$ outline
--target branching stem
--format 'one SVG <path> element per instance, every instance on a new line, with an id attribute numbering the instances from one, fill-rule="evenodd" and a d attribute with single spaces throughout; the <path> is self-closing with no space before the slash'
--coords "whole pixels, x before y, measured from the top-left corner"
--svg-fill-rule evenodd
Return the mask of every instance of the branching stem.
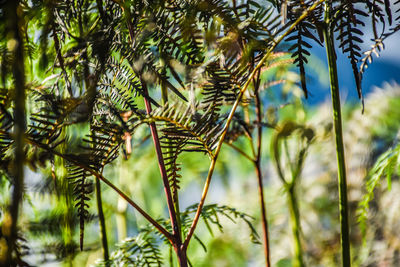
<path id="1" fill-rule="evenodd" d="M 241 89 L 232 107 L 223 130 L 220 136 L 217 147 L 215 151 L 214 156 L 211 161 L 209 170 L 203 190 L 201 198 L 194 218 L 190 229 L 183 244 L 183 248 L 186 249 L 193 235 L 201 214 L 202 209 L 204 205 L 205 200 L 211 181 L 212 176 L 214 171 L 216 162 L 229 126 L 234 116 L 234 114 L 242 98 L 244 93 L 248 88 L 253 79 L 257 72 L 264 64 L 264 63 L 269 57 L 271 53 L 284 38 L 302 21 L 316 8 L 325 1 L 323 0 L 317 0 L 309 9 L 305 10 L 301 16 L 293 23 L 285 33 L 281 35 L 273 45 L 269 48 L 267 52 L 257 65 L 249 76 L 246 82 Z"/>

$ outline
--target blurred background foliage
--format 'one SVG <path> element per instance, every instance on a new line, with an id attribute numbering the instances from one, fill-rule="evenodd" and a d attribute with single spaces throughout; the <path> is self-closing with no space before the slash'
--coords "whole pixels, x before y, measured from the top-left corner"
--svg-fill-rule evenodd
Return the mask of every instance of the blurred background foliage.
<path id="1" fill-rule="evenodd" d="M 352 98 L 344 107 L 344 134 L 347 162 L 351 226 L 351 235 L 353 262 L 358 266 L 400 266 L 400 201 L 398 197 L 400 193 L 399 177 L 400 173 L 400 86 L 395 83 L 385 83 L 378 86 L 365 95 L 365 111 L 362 115 L 360 105 L 352 103 Z M 335 149 L 331 118 L 331 104 L 324 100 L 324 93 L 307 102 L 303 99 L 299 76 L 292 67 L 283 64 L 262 73 L 263 82 L 284 79 L 285 83 L 262 92 L 262 101 L 265 108 L 265 119 L 271 125 L 283 125 L 294 124 L 312 130 L 313 136 L 304 152 L 304 159 L 296 182 L 297 202 L 299 211 L 300 239 L 303 252 L 303 259 L 307 266 L 338 266 L 340 254 Z M 85 227 L 85 245 L 83 251 L 79 251 L 79 219 L 73 208 L 74 199 L 64 192 L 72 192 L 74 187 L 64 179 L 53 179 L 66 176 L 68 167 L 62 159 L 55 158 L 54 162 L 45 161 L 43 166 L 32 165 L 26 166 L 25 194 L 20 218 L 21 248 L 24 261 L 36 266 L 87 266 L 101 264 L 99 260 L 102 256 L 95 198 L 90 199 L 88 222 Z M 224 144 L 206 204 L 216 203 L 222 208 L 228 205 L 236 210 L 229 216 L 218 216 L 218 222 L 208 225 L 204 219 L 195 234 L 202 240 L 189 245 L 189 260 L 193 266 L 263 266 L 264 258 L 261 245 L 250 241 L 249 236 L 253 230 L 244 220 L 238 220 L 233 214 L 243 214 L 253 224 L 256 231 L 261 233 L 261 226 L 256 178 L 253 164 L 230 146 Z M 144 209 L 157 218 L 166 217 L 168 213 L 165 202 L 153 145 L 147 129 L 143 127 L 132 136 L 132 152 L 128 157 L 123 146 L 119 158 L 104 168 L 104 176 L 120 186 L 126 194 L 133 197 Z M 277 130 L 271 127 L 264 131 L 261 164 L 266 183 L 264 188 L 269 227 L 272 265 L 277 267 L 292 266 L 294 242 L 290 224 L 290 213 L 287 197 L 288 192 L 275 169 L 276 161 L 271 152 Z M 140 235 L 146 235 L 147 222 L 131 207 L 106 186 L 102 186 L 102 197 L 110 251 L 123 247 L 127 240 L 134 240 L 140 245 Z M 183 154 L 180 160 L 182 171 L 180 203 L 182 211 L 198 202 L 209 165 L 207 156 L 199 154 Z M 39 89 L 45 82 L 58 77 L 48 77 L 49 62 L 55 62 L 55 53 L 36 53 L 35 47 L 26 46 L 26 71 L 32 86 Z M 27 43 L 54 49 L 54 42 L 47 43 L 46 33 L 38 33 L 35 29 L 50 30 L 44 27 L 50 15 L 40 10 L 38 4 L 38 10 L 32 10 L 32 16 L 40 17 L 26 29 L 31 40 Z M 88 125 L 78 124 L 69 127 L 60 134 L 66 137 L 68 146 L 61 149 L 78 151 L 80 140 L 89 133 Z M 177 266 L 173 253 L 160 237 L 155 237 L 153 242 L 161 244 L 159 253 L 164 256 L 163 266 Z M 9 204 L 10 183 L 1 172 L 0 189 L 0 206 L 2 210 Z M 287 157 L 293 159 L 301 148 L 298 134 L 288 141 L 290 148 Z M 326 59 L 316 58 L 309 60 L 319 78 L 327 76 L 317 65 Z M 237 147 L 250 154 L 248 140 L 242 136 L 234 141 Z M 27 101 L 28 111 L 37 112 L 40 107 L 33 93 Z M 96 24 L 95 16 L 88 16 L 86 24 Z M 74 40 L 67 38 L 66 46 L 75 46 Z M 10 79 L 4 79 L 3 88 L 9 87 Z M 1 66 L 6 66 L 7 58 L 3 56 Z M 34 150 L 26 155 L 34 157 L 38 155 Z M 284 54 L 283 59 L 289 60 L 290 56 Z M 285 170 L 289 170 L 287 158 Z"/>

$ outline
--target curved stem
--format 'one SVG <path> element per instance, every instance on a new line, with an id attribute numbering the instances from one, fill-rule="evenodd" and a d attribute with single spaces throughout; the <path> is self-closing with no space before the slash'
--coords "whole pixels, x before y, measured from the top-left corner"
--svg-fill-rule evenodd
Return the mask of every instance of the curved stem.
<path id="1" fill-rule="evenodd" d="M 330 79 L 330 85 L 332 98 L 334 126 L 335 132 L 336 150 L 338 169 L 338 180 L 339 202 L 341 232 L 342 262 L 344 267 L 351 267 L 350 248 L 349 228 L 348 215 L 347 184 L 346 177 L 346 169 L 344 151 L 342 127 L 341 110 L 340 97 L 339 92 L 338 77 L 334 44 L 334 40 L 329 28 L 330 23 L 330 19 L 329 15 L 330 11 L 329 3 L 327 1 L 325 15 L 326 13 L 325 24 L 323 28 L 328 64 Z"/>

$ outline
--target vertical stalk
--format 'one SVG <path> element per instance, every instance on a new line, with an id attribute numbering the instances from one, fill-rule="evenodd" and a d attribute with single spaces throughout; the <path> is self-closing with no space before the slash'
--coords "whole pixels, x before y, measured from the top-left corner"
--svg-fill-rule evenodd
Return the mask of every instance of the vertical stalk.
<path id="1" fill-rule="evenodd" d="M 178 223 L 173 200 L 171 190 L 168 179 L 159 139 L 156 125 L 153 121 L 150 126 L 151 133 L 156 152 L 159 167 L 163 182 L 165 192 L 167 200 L 167 204 L 171 221 L 171 227 L 172 225 L 174 239 L 173 243 L 178 259 L 179 263 L 181 267 L 186 267 L 187 265 L 186 250 L 182 248 L 181 230 Z M 151 114 L 152 110 L 151 104 L 147 97 L 144 98 L 146 109 L 147 115 Z M 146 96 L 148 95 L 148 91 L 145 85 L 144 90 Z"/>
<path id="2" fill-rule="evenodd" d="M 6 246 L 3 246 L 4 250 L 1 254 L 0 265 L 5 266 L 13 266 L 13 253 L 15 250 L 15 244 L 17 240 L 17 225 L 20 206 L 23 192 L 24 168 L 25 155 L 24 150 L 24 135 L 26 127 L 25 116 L 25 73 L 24 66 L 23 41 L 20 30 L 21 18 L 17 15 L 23 13 L 18 11 L 19 1 L 15 0 L 13 1 L 6 1 L 4 13 L 6 16 L 7 26 L 6 30 L 8 42 L 8 46 L 13 57 L 12 70 L 14 82 L 14 133 L 15 155 L 12 176 L 13 183 L 11 195 L 11 201 L 8 212 L 4 216 L 2 228 L 2 232 L 6 240 Z"/>
<path id="3" fill-rule="evenodd" d="M 290 216 L 291 225 L 294 239 L 295 243 L 294 246 L 294 250 L 295 260 L 293 264 L 294 267 L 304 267 L 305 265 L 303 260 L 302 251 L 300 232 L 300 218 L 299 211 L 296 194 L 295 189 L 295 182 L 292 182 L 287 188 L 288 197 L 288 201 Z"/>
<path id="4" fill-rule="evenodd" d="M 258 87 L 259 83 L 259 76 L 260 72 L 258 72 L 258 83 L 255 84 L 255 99 L 257 122 L 257 151 L 255 163 L 255 166 L 258 183 L 259 199 L 261 211 L 262 219 L 261 217 L 263 231 L 264 247 L 264 252 L 266 264 L 266 267 L 271 267 L 270 258 L 269 238 L 268 229 L 268 224 L 265 204 L 263 188 L 263 179 L 261 169 L 261 158 L 262 136 L 262 124 L 261 126 L 262 118 L 261 103 L 259 95 Z"/>
<path id="5" fill-rule="evenodd" d="M 323 27 L 323 31 L 326 49 L 330 79 L 330 85 L 332 98 L 333 112 L 333 116 L 335 133 L 336 149 L 338 169 L 338 180 L 339 202 L 341 233 L 342 259 L 342 263 L 344 267 L 351 267 L 350 248 L 348 212 L 347 187 L 346 172 L 342 129 L 341 108 L 339 91 L 338 78 L 334 40 L 330 28 L 330 7 L 328 2 L 326 3 L 325 18 L 325 24 Z"/>
<path id="6" fill-rule="evenodd" d="M 177 246 L 174 248 L 177 255 L 178 261 L 180 267 L 186 267 L 188 266 L 187 251 L 185 247 L 184 249 L 182 245 L 178 246 L 180 247 Z"/>
<path id="7" fill-rule="evenodd" d="M 100 233 L 100 237 L 102 242 L 103 256 L 103 257 L 107 267 L 108 266 L 109 256 L 108 244 L 107 240 L 106 227 L 104 214 L 102 205 L 101 188 L 100 182 L 99 178 L 95 177 L 96 194 L 96 198 L 98 213 L 99 217 Z"/>

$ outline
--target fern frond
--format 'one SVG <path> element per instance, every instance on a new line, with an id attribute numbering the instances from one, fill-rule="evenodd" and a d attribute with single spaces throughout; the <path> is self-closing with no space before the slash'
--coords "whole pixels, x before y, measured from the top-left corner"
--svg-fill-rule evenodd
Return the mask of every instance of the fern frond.
<path id="1" fill-rule="evenodd" d="M 118 150 L 120 145 L 122 141 L 122 129 L 115 125 L 109 125 L 103 124 L 98 126 L 94 125 L 91 126 L 91 132 L 88 138 L 84 138 L 82 141 L 89 145 L 81 147 L 85 149 L 85 150 L 90 156 L 90 166 L 97 171 L 114 160 L 118 157 Z"/>
<path id="2" fill-rule="evenodd" d="M 75 206 L 77 209 L 77 213 L 79 218 L 80 230 L 80 246 L 81 252 L 83 249 L 84 233 L 84 229 L 85 223 L 89 218 L 89 212 L 88 210 L 89 206 L 87 202 L 90 200 L 90 195 L 93 191 L 93 186 L 92 182 L 87 178 L 91 175 L 84 170 L 78 167 L 73 167 L 73 166 L 68 169 L 69 174 L 68 178 L 72 186 L 74 186 L 73 193 L 75 200 Z"/>
<path id="3" fill-rule="evenodd" d="M 142 231 L 135 237 L 128 238 L 123 241 L 117 245 L 117 249 L 111 254 L 109 262 L 100 261 L 96 262 L 96 266 L 119 266 L 148 267 L 159 267 L 163 266 L 163 262 L 161 252 L 155 239 L 148 231 Z"/>
<path id="4" fill-rule="evenodd" d="M 373 55 L 374 53 L 376 57 L 379 57 L 379 53 L 384 49 L 384 44 L 382 38 L 378 38 L 380 39 L 376 39 L 374 44 L 372 46 L 371 44 L 371 49 L 368 50 L 363 53 L 365 55 L 364 56 L 361 60 L 360 70 L 359 70 L 361 75 L 363 74 L 368 67 L 368 65 L 372 63 L 373 59 Z"/>
<path id="5" fill-rule="evenodd" d="M 228 219 L 235 223 L 240 220 L 246 223 L 250 231 L 250 237 L 252 242 L 257 244 L 261 244 L 258 234 L 254 227 L 252 222 L 253 218 L 247 214 L 225 205 L 220 206 L 216 204 L 211 204 L 209 205 L 204 205 L 201 213 L 201 217 L 206 225 L 210 233 L 213 234 L 212 230 L 211 225 L 215 226 L 222 232 L 223 227 L 220 221 L 220 216 Z M 190 216 L 197 211 L 198 203 L 188 207 L 182 214 L 182 222 L 185 227 L 184 229 L 188 230 L 190 228 L 191 224 Z"/>
<path id="6" fill-rule="evenodd" d="M 200 105 L 204 106 L 203 110 L 212 114 L 217 114 L 220 110 L 221 106 L 226 103 L 233 103 L 236 99 L 237 94 L 240 89 L 235 80 L 226 69 L 222 69 L 216 61 L 206 67 L 207 78 L 207 82 L 202 86 L 202 94 L 204 98 Z"/>
<path id="7" fill-rule="evenodd" d="M 360 38 L 364 35 L 360 28 L 361 26 L 365 26 L 365 24 L 361 19 L 361 17 L 369 17 L 366 13 L 360 9 L 355 7 L 353 2 L 347 1 L 338 7 L 342 11 L 338 13 L 335 19 L 336 23 L 335 32 L 340 32 L 336 39 L 340 41 L 339 49 L 340 47 L 343 53 L 347 54 L 351 64 L 359 98 L 362 99 L 362 88 L 361 83 L 362 77 L 359 71 L 358 66 L 359 59 L 361 58 L 361 50 L 360 45 L 364 41 Z"/>
<path id="8" fill-rule="evenodd" d="M 109 63 L 113 70 L 112 77 L 113 75 L 113 80 L 110 81 L 109 78 L 107 83 L 103 83 L 103 85 L 114 86 L 120 89 L 120 94 L 124 95 L 133 94 L 134 97 L 138 95 L 147 98 L 150 102 L 156 106 L 159 106 L 159 104 L 147 94 L 145 92 L 142 86 L 140 79 L 136 74 L 130 67 L 126 65 L 121 62 L 117 62 L 116 60 L 111 59 Z M 126 104 L 132 105 L 132 101 L 128 100 Z"/>
<path id="9" fill-rule="evenodd" d="M 174 199 L 176 202 L 178 197 L 178 191 L 180 188 L 180 180 L 181 176 L 179 173 L 181 169 L 180 165 L 177 161 L 179 155 L 183 150 L 184 144 L 185 146 L 185 141 L 181 139 L 169 139 L 164 136 L 160 140 L 162 151 L 163 151 L 164 161 L 166 169 L 167 175 Z"/>
<path id="10" fill-rule="evenodd" d="M 186 146 L 181 149 L 184 151 L 199 151 L 208 153 L 211 157 L 213 155 L 212 151 L 217 140 L 221 129 L 221 124 L 209 119 L 212 115 L 210 112 L 202 114 L 192 113 L 191 107 L 186 107 L 183 105 L 168 105 L 167 103 L 164 107 L 154 110 L 150 117 L 145 120 L 146 121 L 166 122 L 167 124 L 162 128 L 162 132 L 165 138 L 180 140 Z"/>
<path id="11" fill-rule="evenodd" d="M 372 200 L 373 200 L 374 196 L 374 192 L 377 187 L 380 186 L 382 176 L 386 176 L 388 188 L 390 191 L 391 184 L 392 174 L 397 172 L 397 175 L 400 175 L 400 144 L 397 144 L 397 146 L 390 148 L 380 156 L 373 167 L 370 171 L 368 180 L 366 184 L 366 192 L 359 204 L 357 212 L 358 214 L 358 220 L 364 239 L 366 234 L 369 205 Z"/>
<path id="12" fill-rule="evenodd" d="M 311 24 L 307 22 L 303 22 L 298 25 L 294 30 L 292 34 L 285 40 L 290 42 L 294 41 L 293 45 L 289 49 L 289 51 L 292 51 L 292 58 L 294 58 L 294 64 L 299 68 L 301 84 L 304 93 L 306 98 L 308 97 L 308 92 L 306 83 L 306 79 L 305 66 L 308 62 L 308 57 L 311 55 L 309 51 L 312 47 L 312 45 L 306 39 L 313 40 L 318 43 L 320 43 L 318 39 L 314 35 L 313 30 L 315 33 L 315 27 Z"/>

